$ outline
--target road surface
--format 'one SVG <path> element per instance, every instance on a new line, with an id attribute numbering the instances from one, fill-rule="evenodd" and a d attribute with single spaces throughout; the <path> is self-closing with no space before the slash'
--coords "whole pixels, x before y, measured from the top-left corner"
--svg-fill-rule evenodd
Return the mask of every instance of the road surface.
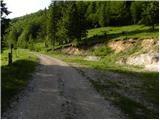
<path id="1" fill-rule="evenodd" d="M 76 119 L 81 118 L 92 118 L 90 119 L 99 118 L 97 119 L 106 118 L 124 118 L 124 116 L 119 109 L 114 106 L 108 101 L 104 100 L 104 98 L 98 94 L 85 77 L 81 75 L 78 71 L 71 67 L 66 63 L 54 58 L 41 54 L 37 54 L 40 63 L 37 67 L 36 71 L 33 75 L 32 79 L 24 93 L 14 105 L 12 105 L 12 108 L 6 112 L 2 118 L 27 119 L 37 119 L 41 118 L 42 119 L 46 119 L 50 118 L 51 119 L 72 118 Z"/>

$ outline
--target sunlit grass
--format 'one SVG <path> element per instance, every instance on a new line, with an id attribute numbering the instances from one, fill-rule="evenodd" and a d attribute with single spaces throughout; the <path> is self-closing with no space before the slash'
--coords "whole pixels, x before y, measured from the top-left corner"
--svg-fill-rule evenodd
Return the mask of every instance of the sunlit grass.
<path id="1" fill-rule="evenodd" d="M 12 52 L 12 60 L 13 62 L 19 60 L 24 59 L 28 59 L 32 56 L 34 55 L 31 55 L 31 54 L 20 49 L 13 49 Z M 1 54 L 1 66 L 9 64 L 8 63 L 8 49 L 4 50 Z"/>
<path id="2" fill-rule="evenodd" d="M 104 27 L 92 29 L 88 30 L 88 36 L 87 36 L 88 38 L 92 37 L 96 35 L 101 36 L 102 34 L 102 36 L 106 33 L 108 35 L 112 35 L 113 38 L 114 36 L 114 39 L 119 39 L 128 37 L 129 38 L 155 38 L 159 36 L 159 26 L 155 26 L 155 31 L 152 31 L 152 27 L 151 26 L 137 25 L 130 25 L 128 26 L 112 27 Z M 120 33 L 124 32 L 124 34 L 122 34 Z M 115 35 L 119 34 L 118 36 Z"/>

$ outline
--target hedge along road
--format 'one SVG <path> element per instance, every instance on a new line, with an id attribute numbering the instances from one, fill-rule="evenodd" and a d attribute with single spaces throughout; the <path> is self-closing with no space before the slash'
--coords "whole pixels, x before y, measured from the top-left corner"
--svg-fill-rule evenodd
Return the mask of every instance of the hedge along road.
<path id="1" fill-rule="evenodd" d="M 20 97 L 18 101 L 1 117 L 4 118 L 19 118 L 33 119 L 37 118 L 46 119 L 51 118 L 49 119 L 60 118 L 58 119 L 65 118 L 102 118 L 125 118 L 125 116 L 119 109 L 114 106 L 108 101 L 104 100 L 104 98 L 99 95 L 94 88 L 92 88 L 90 83 L 85 77 L 78 73 L 78 71 L 62 61 L 45 55 L 36 53 L 36 54 L 39 59 L 40 64 L 38 65 L 36 70 L 28 87 Z"/>

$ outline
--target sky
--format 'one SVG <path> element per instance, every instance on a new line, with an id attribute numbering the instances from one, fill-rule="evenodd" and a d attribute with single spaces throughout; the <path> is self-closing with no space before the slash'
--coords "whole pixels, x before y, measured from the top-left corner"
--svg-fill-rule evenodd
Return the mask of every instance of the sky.
<path id="1" fill-rule="evenodd" d="M 13 13 L 11 13 L 6 17 L 9 18 L 13 18 L 25 15 L 31 13 L 35 12 L 41 9 L 44 9 L 46 7 L 47 9 L 49 5 L 51 1 L 52 0 L 4 0 L 4 3 L 6 3 L 6 7 L 9 8 L 7 9 Z"/>

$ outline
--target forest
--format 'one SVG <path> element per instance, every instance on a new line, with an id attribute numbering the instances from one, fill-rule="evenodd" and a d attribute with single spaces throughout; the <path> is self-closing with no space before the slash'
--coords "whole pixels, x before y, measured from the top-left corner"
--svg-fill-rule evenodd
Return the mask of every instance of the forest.
<path id="1" fill-rule="evenodd" d="M 50 48 L 54 49 L 55 46 L 67 44 L 72 43 L 77 46 L 89 42 L 85 39 L 87 34 L 87 30 L 93 28 L 113 26 L 120 26 L 140 24 L 150 26 L 154 31 L 154 26 L 158 24 L 158 20 L 159 10 L 158 1 L 153 1 L 149 2 L 145 1 L 105 1 L 75 1 L 52 1 L 48 9 L 41 10 L 35 13 L 12 19 L 9 28 L 6 29 L 7 34 L 3 35 L 2 46 L 8 46 L 8 44 L 13 44 L 15 48 L 19 47 L 23 48 L 27 48 L 34 49 L 34 43 L 40 42 L 44 42 L 45 48 Z"/>

